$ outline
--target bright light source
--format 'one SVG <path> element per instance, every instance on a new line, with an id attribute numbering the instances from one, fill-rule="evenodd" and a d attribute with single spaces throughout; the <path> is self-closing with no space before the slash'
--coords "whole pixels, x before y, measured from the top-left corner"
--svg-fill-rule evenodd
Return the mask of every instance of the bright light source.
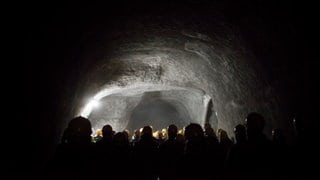
<path id="1" fill-rule="evenodd" d="M 89 101 L 89 102 L 84 108 L 81 114 L 81 116 L 86 117 L 88 117 L 91 112 L 93 108 L 95 108 L 99 106 L 99 101 L 97 99 L 93 99 Z"/>
<path id="2" fill-rule="evenodd" d="M 89 106 L 94 107 L 98 107 L 99 105 L 99 101 L 94 99 L 93 99 L 89 102 Z"/>

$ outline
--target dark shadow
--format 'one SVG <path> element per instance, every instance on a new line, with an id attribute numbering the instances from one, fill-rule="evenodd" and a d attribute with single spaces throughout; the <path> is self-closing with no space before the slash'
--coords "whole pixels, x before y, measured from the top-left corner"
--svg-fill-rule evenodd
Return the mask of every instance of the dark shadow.
<path id="1" fill-rule="evenodd" d="M 176 105 L 161 98 L 160 92 L 149 92 L 144 94 L 140 103 L 136 106 L 132 112 L 130 120 L 127 126 L 127 129 L 133 130 L 144 126 L 148 124 L 152 125 L 155 130 L 161 129 L 166 127 L 170 124 L 174 124 L 181 128 L 186 123 L 184 122 L 190 119 L 186 109 L 184 112 L 180 112 L 176 106 Z M 185 109 L 182 104 L 182 107 L 178 107 Z"/>

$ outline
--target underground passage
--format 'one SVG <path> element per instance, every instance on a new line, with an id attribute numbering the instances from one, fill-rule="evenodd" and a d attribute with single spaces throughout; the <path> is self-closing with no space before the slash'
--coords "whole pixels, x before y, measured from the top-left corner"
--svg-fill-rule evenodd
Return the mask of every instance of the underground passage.
<path id="1" fill-rule="evenodd" d="M 153 131 L 160 132 L 173 124 L 183 133 L 188 125 L 197 124 L 204 130 L 209 124 L 218 137 L 223 130 L 232 143 L 236 143 L 235 127 L 240 124 L 246 125 L 249 113 L 255 112 L 264 117 L 263 135 L 271 141 L 274 136 L 275 129 L 281 129 L 289 147 L 295 147 L 300 137 L 312 136 L 314 119 L 309 117 L 313 107 L 306 99 L 312 99 L 314 79 L 312 68 L 317 67 L 312 60 L 312 53 L 305 36 L 312 35 L 304 25 L 305 15 L 297 13 L 298 4 L 290 6 L 283 2 L 263 1 L 256 3 L 249 1 L 236 2 L 198 1 L 188 0 L 184 2 L 157 1 L 153 2 L 125 2 L 81 4 L 67 3 L 63 5 L 49 5 L 34 11 L 30 16 L 29 28 L 25 40 L 25 54 L 26 62 L 23 68 L 25 125 L 24 129 L 34 141 L 30 144 L 24 143 L 25 153 L 21 153 L 23 163 L 11 163 L 21 167 L 21 171 L 26 171 L 27 176 L 42 176 L 34 172 L 39 168 L 43 172 L 51 171 L 50 164 L 54 159 L 58 147 L 61 143 L 72 119 L 81 117 L 89 120 L 92 138 L 106 125 L 110 125 L 114 133 L 127 131 L 130 139 L 136 130 L 141 130 L 146 126 L 151 126 Z M 302 124 L 303 128 L 297 130 L 297 126 Z M 295 177 L 291 174 L 284 177 Z M 281 173 L 287 175 L 288 170 Z"/>

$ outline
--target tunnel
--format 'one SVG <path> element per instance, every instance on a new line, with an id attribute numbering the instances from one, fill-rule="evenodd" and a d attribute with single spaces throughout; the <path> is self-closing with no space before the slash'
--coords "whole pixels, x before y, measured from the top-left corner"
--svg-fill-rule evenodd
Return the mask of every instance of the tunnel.
<path id="1" fill-rule="evenodd" d="M 25 40 L 25 62 L 23 67 L 24 93 L 24 130 L 29 129 L 34 140 L 31 146 L 27 145 L 26 151 L 34 155 L 20 157 L 26 160 L 24 164 L 34 159 L 34 164 L 28 168 L 36 169 L 49 161 L 52 156 L 65 128 L 70 120 L 77 116 L 87 117 L 91 122 L 94 131 L 107 124 L 111 124 L 115 131 L 134 130 L 147 125 L 153 126 L 154 130 L 160 130 L 174 123 L 181 129 L 191 123 L 198 123 L 203 127 L 205 123 L 210 123 L 215 130 L 220 128 L 226 130 L 230 137 L 234 137 L 233 128 L 238 124 L 244 123 L 246 116 L 251 112 L 260 112 L 266 118 L 265 134 L 270 138 L 272 129 L 276 127 L 284 128 L 289 140 L 293 138 L 292 119 L 298 115 L 305 113 L 313 107 L 306 99 L 312 99 L 313 74 L 311 68 L 317 67 L 312 60 L 312 50 L 308 48 L 311 43 L 304 37 L 310 35 L 305 15 L 297 13 L 297 8 L 301 6 L 294 3 L 289 6 L 285 2 L 263 1 L 256 3 L 250 1 L 224 2 L 200 0 L 200 1 L 187 0 L 183 1 L 128 2 L 124 1 L 110 3 L 72 3 L 47 5 L 28 13 L 29 28 Z M 306 121 L 311 127 L 313 120 Z"/>
<path id="2" fill-rule="evenodd" d="M 195 122 L 204 125 L 206 118 L 216 129 L 221 128 L 232 134 L 233 127 L 244 120 L 246 115 L 252 111 L 262 112 L 267 120 L 266 132 L 270 132 L 272 127 L 280 125 L 279 119 L 283 118 L 281 101 L 281 97 L 275 92 L 279 89 L 268 82 L 264 74 L 264 69 L 257 63 L 258 59 L 251 54 L 240 36 L 235 35 L 237 30 L 232 30 L 232 25 L 226 25 L 219 22 L 207 22 L 203 20 L 197 25 L 190 26 L 181 24 L 184 20 L 184 16 L 175 16 L 172 21 L 162 20 L 169 17 L 158 17 L 158 20 L 138 16 L 120 21 L 121 27 L 116 21 L 109 24 L 105 33 L 103 27 L 99 27 L 98 37 L 91 40 L 98 44 L 93 57 L 92 50 L 93 46 L 86 50 L 80 58 L 80 63 L 91 63 L 79 79 L 80 86 L 74 91 L 80 98 L 74 101 L 75 112 L 73 116 L 81 115 L 90 118 L 93 124 L 114 124 L 115 130 L 119 131 L 125 128 L 134 129 L 125 125 L 131 120 L 130 114 L 137 105 L 144 102 L 149 93 L 159 94 L 154 96 L 150 95 L 149 98 L 156 98 L 160 101 L 170 99 L 176 102 L 169 104 L 178 110 L 182 104 L 187 111 L 179 111 L 179 116 L 185 117 L 185 123 Z M 92 109 L 89 103 L 92 98 L 96 100 L 102 100 L 103 107 Z M 211 117 L 206 117 L 208 102 L 212 100 Z M 94 113 L 103 113 L 99 110 L 105 110 L 104 118 L 98 118 Z M 109 30 L 109 26 L 114 26 L 116 33 Z M 255 91 L 262 87 L 263 91 Z"/>
<path id="3" fill-rule="evenodd" d="M 122 93 L 113 93 L 104 98 L 99 101 L 99 107 L 93 108 L 90 114 L 84 108 L 81 116 L 86 116 L 92 119 L 93 128 L 97 129 L 102 127 L 106 124 L 110 124 L 116 131 L 120 131 L 126 129 L 133 131 L 147 125 L 151 125 L 158 130 L 166 127 L 171 124 L 175 124 L 182 129 L 187 124 L 193 122 L 197 123 L 200 122 L 205 123 L 205 119 L 207 103 L 204 95 L 202 91 L 191 89 L 185 89 L 177 87 L 164 86 L 156 87 L 153 84 L 150 88 L 144 83 L 143 87 L 139 87 L 134 89 L 121 89 Z"/>

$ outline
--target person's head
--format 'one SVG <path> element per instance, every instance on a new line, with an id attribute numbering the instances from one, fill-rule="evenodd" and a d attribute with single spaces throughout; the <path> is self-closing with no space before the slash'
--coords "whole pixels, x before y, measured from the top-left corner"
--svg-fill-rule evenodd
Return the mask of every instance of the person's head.
<path id="1" fill-rule="evenodd" d="M 135 139 L 140 138 L 141 134 L 141 133 L 140 129 L 136 129 L 134 132 L 134 137 Z"/>
<path id="2" fill-rule="evenodd" d="M 164 137 L 162 131 L 159 131 L 158 134 L 158 139 L 163 139 Z"/>
<path id="3" fill-rule="evenodd" d="M 168 138 L 167 128 L 166 130 L 165 128 L 161 130 L 162 133 L 164 138 Z"/>
<path id="4" fill-rule="evenodd" d="M 130 131 L 126 129 L 123 131 L 123 132 L 127 139 L 129 139 L 130 133 Z"/>
<path id="5" fill-rule="evenodd" d="M 205 127 L 205 135 L 208 137 L 216 137 L 216 135 L 213 128 L 211 126 L 209 127 Z"/>
<path id="6" fill-rule="evenodd" d="M 175 124 L 170 124 L 172 125 L 169 125 L 168 130 L 168 137 L 169 139 L 173 139 L 176 138 L 178 130 L 177 126 L 173 125 Z"/>
<path id="7" fill-rule="evenodd" d="M 249 113 L 246 119 L 247 134 L 248 138 L 250 138 L 256 136 L 257 136 L 263 133 L 263 130 L 265 125 L 265 121 L 264 117 L 261 114 L 254 112 L 250 113 Z"/>
<path id="8" fill-rule="evenodd" d="M 218 136 L 220 141 L 221 141 L 229 139 L 228 135 L 226 131 L 222 129 L 220 129 L 219 132 Z"/>
<path id="9" fill-rule="evenodd" d="M 246 139 L 246 129 L 244 125 L 240 124 L 239 123 L 236 127 L 235 125 L 234 132 L 237 143 L 240 143 L 245 141 Z"/>
<path id="10" fill-rule="evenodd" d="M 91 141 L 91 136 L 92 132 L 91 125 L 90 121 L 86 118 L 79 116 L 80 117 L 73 118 L 69 123 L 67 129 L 69 130 L 67 130 L 69 138 L 68 141 L 71 142 L 75 142 L 79 143 L 82 142 L 86 142 Z"/>
<path id="11" fill-rule="evenodd" d="M 149 126 L 144 126 L 143 131 L 142 129 L 141 137 L 146 138 L 151 138 L 153 136 L 152 132 L 152 128 Z"/>
<path id="12" fill-rule="evenodd" d="M 219 136 L 221 131 L 223 130 L 220 128 L 216 130 L 218 131 L 215 133 Z"/>
<path id="13" fill-rule="evenodd" d="M 97 129 L 96 132 L 96 136 L 102 136 L 102 130 L 101 129 Z"/>
<path id="14" fill-rule="evenodd" d="M 200 139 L 204 137 L 204 133 L 201 126 L 198 124 L 194 123 L 190 123 L 185 129 L 185 138 L 186 140 L 195 139 Z"/>
<path id="15" fill-rule="evenodd" d="M 102 133 L 104 138 L 112 138 L 113 136 L 113 131 L 111 126 L 109 125 L 105 125 L 104 127 L 103 125 Z"/>

